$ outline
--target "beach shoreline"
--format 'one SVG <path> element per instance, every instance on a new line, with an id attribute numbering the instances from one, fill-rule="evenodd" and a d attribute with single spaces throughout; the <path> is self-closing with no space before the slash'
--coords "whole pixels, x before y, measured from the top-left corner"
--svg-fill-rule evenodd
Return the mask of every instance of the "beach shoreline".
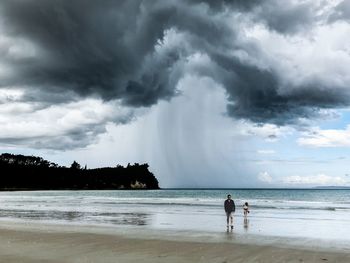
<path id="1" fill-rule="evenodd" d="M 157 231 L 142 232 L 137 236 L 137 230 L 119 229 L 114 228 L 73 225 L 55 225 L 24 222 L 26 223 L 0 222 L 0 262 L 124 262 L 174 262 L 285 262 L 350 262 L 350 250 L 338 250 L 313 247 L 282 246 L 253 243 L 242 243 L 239 239 L 225 240 L 212 240 L 204 235 L 193 235 L 189 239 L 184 233 L 168 234 Z"/>

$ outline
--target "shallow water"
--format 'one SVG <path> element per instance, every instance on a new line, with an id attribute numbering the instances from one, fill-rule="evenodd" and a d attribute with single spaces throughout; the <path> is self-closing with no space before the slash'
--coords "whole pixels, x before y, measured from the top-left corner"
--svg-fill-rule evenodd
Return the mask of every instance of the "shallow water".
<path id="1" fill-rule="evenodd" d="M 229 192 L 235 201 L 237 208 L 235 215 L 235 226 L 234 233 L 247 236 L 260 236 L 294 238 L 310 238 L 319 240 L 346 243 L 350 240 L 350 190 L 245 190 L 165 190 L 143 191 L 47 191 L 25 192 L 0 192 L 0 219 L 15 221 L 30 221 L 50 223 L 62 223 L 110 226 L 121 228 L 129 228 L 147 230 L 160 230 L 215 233 L 221 233 L 226 231 L 226 220 L 223 205 L 226 196 Z M 248 218 L 244 218 L 242 206 L 245 201 L 249 202 L 251 211 Z"/>

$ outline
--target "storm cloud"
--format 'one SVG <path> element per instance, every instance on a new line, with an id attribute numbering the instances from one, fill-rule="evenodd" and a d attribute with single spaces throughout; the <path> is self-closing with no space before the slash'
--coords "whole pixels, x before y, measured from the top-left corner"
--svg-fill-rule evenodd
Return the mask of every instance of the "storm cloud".
<path id="1" fill-rule="evenodd" d="M 233 118 L 245 119 L 258 124 L 270 123 L 280 125 L 295 123 L 298 119 L 317 117 L 320 110 L 348 106 L 350 102 L 349 86 L 350 82 L 347 70 L 336 66 L 338 57 L 343 60 L 343 65 L 350 65 L 350 52 L 342 46 L 329 49 L 330 54 L 324 54 L 318 49 L 327 32 L 334 32 L 333 25 L 339 23 L 348 23 L 346 11 L 338 11 L 345 1 L 333 6 L 324 1 L 228 1 L 171 0 L 167 1 L 115 0 L 88 1 L 83 0 L 5 0 L 0 2 L 0 89 L 19 90 L 24 93 L 16 101 L 31 104 L 34 113 L 38 108 L 46 109 L 55 105 L 65 105 L 90 98 L 132 109 L 149 107 L 156 104 L 161 100 L 169 100 L 180 93 L 177 89 L 178 82 L 187 75 L 193 75 L 210 78 L 225 89 L 227 96 L 227 115 Z M 74 132 L 69 131 L 65 136 L 75 142 L 77 137 L 90 131 L 93 137 L 104 130 L 103 126 L 108 122 L 126 122 L 132 118 L 130 111 L 124 119 L 115 110 L 107 109 L 116 116 L 103 117 L 85 128 Z M 200 63 L 192 63 L 196 57 L 200 57 Z M 90 139 L 85 140 L 81 145 L 87 145 Z"/>

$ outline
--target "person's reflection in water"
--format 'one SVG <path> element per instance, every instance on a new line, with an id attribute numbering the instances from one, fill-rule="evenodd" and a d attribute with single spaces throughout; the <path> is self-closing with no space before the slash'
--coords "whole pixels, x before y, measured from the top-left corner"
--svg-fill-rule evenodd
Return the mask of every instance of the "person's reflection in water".
<path id="1" fill-rule="evenodd" d="M 228 229 L 225 234 L 226 238 L 227 241 L 231 241 L 235 240 L 235 235 L 233 231 L 231 231 Z"/>
<path id="2" fill-rule="evenodd" d="M 247 233 L 249 226 L 249 219 L 246 217 L 244 217 L 244 228 Z"/>

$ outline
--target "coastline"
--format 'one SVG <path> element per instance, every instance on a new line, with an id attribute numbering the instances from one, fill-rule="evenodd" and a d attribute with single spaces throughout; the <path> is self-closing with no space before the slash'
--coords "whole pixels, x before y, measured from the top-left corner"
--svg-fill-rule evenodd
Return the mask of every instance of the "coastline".
<path id="1" fill-rule="evenodd" d="M 126 262 L 171 262 L 279 262 L 350 262 L 350 250 L 337 249 L 326 249 L 318 246 L 310 247 L 295 246 L 286 244 L 279 246 L 277 242 L 270 244 L 261 243 L 257 240 L 253 242 L 242 242 L 232 233 L 222 233 L 222 237 L 232 236 L 232 239 L 213 239 L 206 237 L 204 232 L 189 236 L 184 232 L 173 233 L 157 231 L 139 231 L 135 229 L 90 226 L 86 225 L 57 225 L 33 223 L 15 223 L 2 221 L 0 225 L 0 262 Z"/>

